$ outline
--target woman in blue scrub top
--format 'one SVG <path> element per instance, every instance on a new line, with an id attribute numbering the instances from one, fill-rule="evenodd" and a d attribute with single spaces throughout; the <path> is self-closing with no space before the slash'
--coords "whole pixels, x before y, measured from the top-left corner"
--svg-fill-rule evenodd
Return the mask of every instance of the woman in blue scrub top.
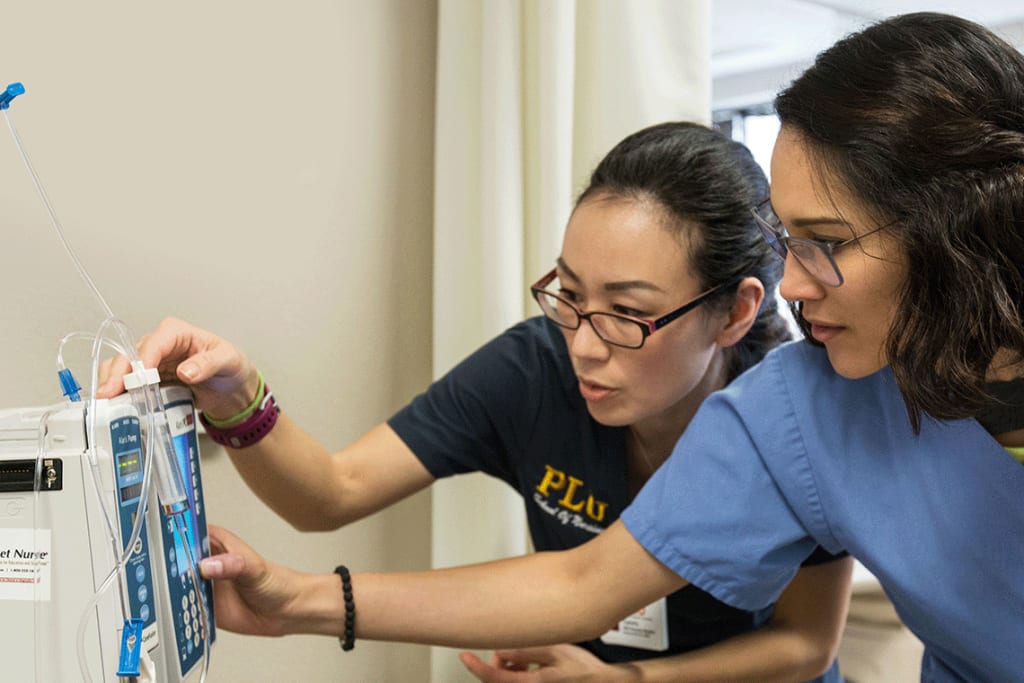
<path id="1" fill-rule="evenodd" d="M 1020 681 L 1024 675 L 1024 384 L 1024 56 L 982 26 L 951 16 L 919 12 L 882 21 L 835 44 L 776 99 L 782 127 L 773 155 L 771 205 L 755 207 L 767 238 L 786 260 L 781 293 L 795 304 L 811 340 L 786 344 L 704 403 L 673 452 L 614 526 L 579 548 L 466 568 L 409 574 L 353 574 L 357 637 L 468 645 L 539 644 L 581 637 L 689 581 L 729 604 L 748 610 L 773 601 L 813 545 L 850 552 L 878 577 L 903 620 L 924 643 L 923 681 Z M 225 555 L 209 560 L 204 572 L 219 580 L 223 626 L 245 632 L 342 634 L 344 602 L 335 576 L 301 574 L 265 562 L 239 539 L 219 529 L 216 542 Z"/>
<path id="2" fill-rule="evenodd" d="M 623 139 L 599 164 L 570 217 L 558 262 L 533 288 L 541 314 L 514 326 L 471 355 L 390 419 L 332 456 L 285 415 L 259 405 L 259 379 L 253 364 L 232 344 L 177 320 L 168 320 L 143 341 L 139 356 L 192 384 L 210 435 L 220 435 L 241 475 L 265 502 L 300 529 L 332 529 L 380 509 L 442 477 L 478 470 L 502 479 L 522 495 L 534 548 L 542 552 L 580 546 L 614 523 L 657 466 L 666 459 L 699 404 L 791 335 L 772 294 L 782 270 L 748 208 L 768 198 L 768 181 L 745 147 L 706 127 L 678 121 L 652 126 Z M 771 674 L 791 680 L 839 680 L 834 662 L 849 595 L 850 558 L 810 549 L 794 579 L 777 601 L 740 611 L 693 585 L 672 593 L 614 630 L 601 621 L 602 631 L 571 645 L 524 651 L 501 651 L 490 665 L 466 652 L 462 660 L 482 681 L 503 680 L 527 662 L 543 665 L 546 678 L 590 676 L 597 680 L 669 671 L 673 680 L 734 680 Z M 243 410 L 254 394 L 253 413 L 234 425 L 208 421 Z"/>

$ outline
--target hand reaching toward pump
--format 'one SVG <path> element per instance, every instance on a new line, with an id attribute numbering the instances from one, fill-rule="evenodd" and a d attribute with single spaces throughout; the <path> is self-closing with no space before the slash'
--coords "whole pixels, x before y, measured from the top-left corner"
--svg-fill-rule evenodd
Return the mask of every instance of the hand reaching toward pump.
<path id="1" fill-rule="evenodd" d="M 632 680 L 627 671 L 605 663 L 588 651 L 575 645 L 559 645 L 499 650 L 495 651 L 489 664 L 470 652 L 460 653 L 460 660 L 474 676 L 485 683 L 562 683 L 592 681 Z"/>
<path id="2" fill-rule="evenodd" d="M 211 333 L 174 318 L 165 318 L 153 332 L 142 337 L 137 350 L 140 359 L 147 368 L 157 368 L 162 380 L 177 380 L 192 388 L 198 408 L 214 419 L 229 418 L 244 409 L 257 393 L 259 379 L 255 368 L 246 355 L 229 342 Z M 122 377 L 131 370 L 129 359 L 119 356 L 103 363 L 100 375 L 100 386 L 97 396 L 107 399 L 124 391 Z"/>
<path id="3" fill-rule="evenodd" d="M 315 611 L 322 609 L 329 614 L 328 621 L 342 622 L 340 618 L 331 613 L 330 600 L 315 596 L 341 596 L 341 591 L 337 576 L 320 577 L 299 572 L 266 560 L 239 538 L 223 528 L 211 525 L 209 529 L 212 555 L 200 562 L 200 571 L 203 577 L 215 581 L 214 594 L 214 608 L 217 626 L 233 632 L 252 635 L 277 636 L 298 632 L 315 632 L 319 629 L 306 629 L 312 625 L 313 614 L 302 610 L 310 597 L 318 602 Z M 323 592 L 316 583 L 327 580 L 330 585 Z M 344 607 L 341 603 L 340 614 L 344 615 Z"/>

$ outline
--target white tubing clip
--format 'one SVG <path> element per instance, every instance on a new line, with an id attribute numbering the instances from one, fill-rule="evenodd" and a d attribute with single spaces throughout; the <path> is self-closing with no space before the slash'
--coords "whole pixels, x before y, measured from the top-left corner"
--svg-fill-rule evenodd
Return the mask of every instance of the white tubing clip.
<path id="1" fill-rule="evenodd" d="M 156 384 L 160 383 L 159 371 L 155 368 L 145 368 L 140 361 L 132 361 L 133 372 L 126 374 L 123 378 L 125 389 L 129 391 L 145 386 Z"/>

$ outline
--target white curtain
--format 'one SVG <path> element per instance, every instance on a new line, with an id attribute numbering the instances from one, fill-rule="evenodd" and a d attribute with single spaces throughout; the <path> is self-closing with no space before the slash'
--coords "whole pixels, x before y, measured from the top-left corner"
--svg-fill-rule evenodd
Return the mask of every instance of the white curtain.
<path id="1" fill-rule="evenodd" d="M 591 169 L 617 141 L 632 131 L 666 119 L 710 121 L 710 1 L 700 0 L 439 0 L 434 209 L 433 373 L 438 378 L 476 348 L 522 318 L 536 313 L 526 288 L 554 263 L 574 197 L 584 186 Z M 432 560 L 435 568 L 526 553 L 528 546 L 522 499 L 501 482 L 476 474 L 439 482 L 432 490 Z M 435 648 L 432 659 L 433 682 L 471 681 L 451 649 Z"/>

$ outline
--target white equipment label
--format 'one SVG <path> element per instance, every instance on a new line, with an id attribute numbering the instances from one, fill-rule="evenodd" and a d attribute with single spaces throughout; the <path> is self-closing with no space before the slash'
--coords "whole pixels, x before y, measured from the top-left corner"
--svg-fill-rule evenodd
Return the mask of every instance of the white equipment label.
<path id="1" fill-rule="evenodd" d="M 51 531 L 47 529 L 17 528 L 1 528 L 0 533 L 0 600 L 50 601 L 52 552 L 51 547 Z"/>

